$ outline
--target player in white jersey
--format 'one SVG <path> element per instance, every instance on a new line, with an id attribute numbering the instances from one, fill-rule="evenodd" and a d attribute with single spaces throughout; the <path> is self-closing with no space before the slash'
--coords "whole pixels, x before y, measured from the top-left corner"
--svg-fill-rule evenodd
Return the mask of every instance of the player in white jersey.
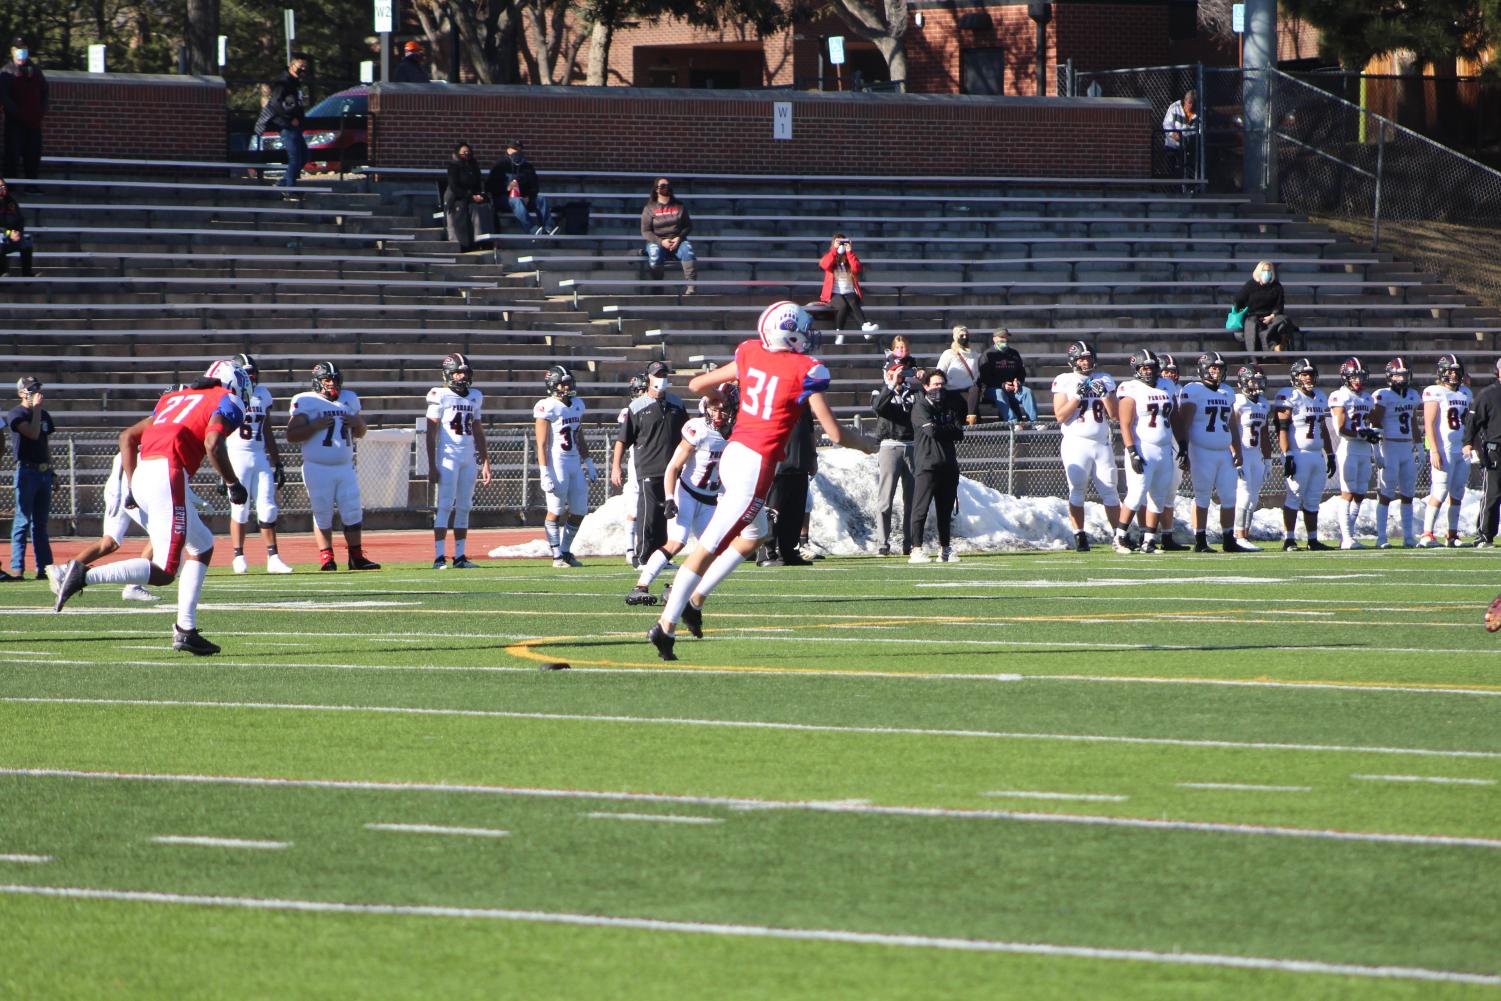
<path id="1" fill-rule="evenodd" d="M 380 566 L 365 557 L 362 547 L 362 504 L 354 464 L 354 442 L 368 431 L 357 394 L 342 388 L 343 376 L 335 363 L 325 361 L 313 366 L 311 389 L 295 395 L 290 404 L 290 420 L 285 433 L 287 442 L 301 445 L 304 481 L 310 501 L 321 571 L 336 571 L 332 532 L 335 509 L 343 523 L 343 532 L 348 550 L 348 565 L 350 570 L 379 570 Z"/>
<path id="2" fill-rule="evenodd" d="M 1447 544 L 1451 548 L 1457 547 L 1459 517 L 1471 466 L 1463 453 L 1464 420 L 1474 400 L 1470 389 L 1464 385 L 1465 373 L 1463 364 L 1455 355 L 1447 354 L 1440 357 L 1437 367 L 1437 382 L 1423 391 L 1424 425 L 1429 454 L 1431 486 L 1424 515 L 1424 531 L 1418 545 L 1428 549 L 1439 545 L 1434 531 L 1439 511 L 1447 497 L 1449 502 Z"/>
<path id="3" fill-rule="evenodd" d="M 1179 460 L 1175 467 L 1172 487 L 1167 504 L 1159 520 L 1159 547 L 1165 551 L 1183 551 L 1190 548 L 1176 541 L 1173 533 L 1176 500 L 1180 494 L 1187 460 L 1186 451 L 1181 449 L 1175 452 Z M 1163 351 L 1161 355 L 1162 373 L 1159 387 L 1174 392 L 1173 402 L 1175 410 L 1181 405 L 1183 386 L 1179 366 L 1172 354 Z"/>
<path id="4" fill-rule="evenodd" d="M 1368 374 L 1358 358 L 1349 358 L 1340 365 L 1341 387 L 1329 395 L 1330 421 L 1336 440 L 1336 464 L 1341 502 L 1340 514 L 1341 549 L 1365 548 L 1356 539 L 1356 527 L 1361 503 L 1369 490 L 1375 446 L 1380 440 L 1379 424 L 1381 416 L 1371 396 L 1365 389 Z"/>
<path id="5" fill-rule="evenodd" d="M 1093 345 L 1081 340 L 1070 344 L 1067 353 L 1069 370 L 1056 377 L 1052 384 L 1053 412 L 1061 431 L 1060 453 L 1069 489 L 1068 501 L 1070 521 L 1074 531 L 1076 552 L 1090 551 L 1084 516 L 1086 490 L 1091 482 L 1112 526 L 1120 523 L 1119 497 L 1116 485 L 1116 467 L 1111 438 L 1110 421 L 1117 418 L 1116 384 L 1112 377 L 1095 370 L 1097 358 Z"/>
<path id="6" fill-rule="evenodd" d="M 1254 512 L 1260 505 L 1261 493 L 1270 454 L 1272 403 L 1265 398 L 1266 378 L 1258 366 L 1253 364 L 1239 368 L 1237 375 L 1238 392 L 1233 401 L 1235 424 L 1240 446 L 1240 463 L 1237 473 L 1235 518 L 1235 539 L 1239 552 L 1257 552 L 1261 549 L 1250 542 L 1249 535 Z"/>
<path id="7" fill-rule="evenodd" d="M 1130 513 L 1145 504 L 1142 520 L 1143 535 L 1139 552 L 1157 553 L 1156 540 L 1160 516 L 1172 499 L 1174 463 L 1172 421 L 1176 405 L 1176 389 L 1160 386 L 1160 357 L 1149 349 L 1144 349 L 1131 357 L 1130 365 L 1137 378 L 1122 383 L 1117 390 L 1121 430 L 1126 459 L 1135 476 L 1128 484 L 1128 492 L 1115 539 L 1115 550 L 1130 552 L 1124 541 Z"/>
<path id="8" fill-rule="evenodd" d="M 275 526 L 279 515 L 277 492 L 285 483 L 285 473 L 270 418 L 273 401 L 270 391 L 259 384 L 258 368 L 252 356 L 242 353 L 230 360 L 246 371 L 254 387 L 238 432 L 226 438 L 226 447 L 231 465 L 255 502 L 255 512 L 261 535 L 267 550 L 267 573 L 285 574 L 294 572 L 279 556 Z M 243 552 L 251 505 L 230 505 L 229 535 L 234 554 L 231 565 L 234 573 L 241 574 L 248 572 L 248 563 Z M 216 378 L 216 367 L 230 363 L 218 362 L 205 375 Z"/>
<path id="9" fill-rule="evenodd" d="M 582 565 L 571 553 L 571 543 L 588 508 L 588 489 L 597 474 L 582 427 L 585 405 L 575 394 L 575 380 L 566 367 L 553 364 L 546 374 L 545 383 L 548 395 L 536 404 L 533 411 L 540 480 L 546 497 L 545 531 L 554 567 L 577 567 Z"/>
<path id="10" fill-rule="evenodd" d="M 80 563 L 90 565 L 115 552 L 128 534 L 132 523 L 148 533 L 148 537 L 140 557 L 149 561 L 152 557 L 152 548 L 144 516 L 139 506 L 130 497 L 130 490 L 124 483 L 121 455 L 117 452 L 103 490 L 103 510 L 101 536 L 74 557 Z M 127 583 L 123 586 L 121 599 L 148 602 L 160 601 L 160 597 L 140 584 Z M 51 564 L 45 568 L 51 591 L 55 596 L 59 591 L 61 564 Z M 190 486 L 187 490 L 189 500 L 197 507 L 202 505 L 202 501 L 193 495 Z"/>
<path id="11" fill-rule="evenodd" d="M 1308 358 L 1302 358 L 1291 365 L 1291 386 L 1278 392 L 1276 403 L 1279 441 L 1287 483 L 1283 514 L 1284 526 L 1283 552 L 1298 550 L 1295 537 L 1298 514 L 1302 513 L 1309 550 L 1327 550 L 1333 548 L 1317 540 L 1317 527 L 1320 502 L 1327 478 L 1334 475 L 1335 459 L 1328 427 L 1329 407 L 1325 394 L 1317 388 L 1318 370 Z"/>
<path id="12" fill-rule="evenodd" d="M 446 538 L 451 519 L 454 535 L 453 569 L 464 569 L 477 567 L 466 555 L 467 531 L 477 479 L 488 486 L 492 478 L 482 414 L 483 394 L 472 386 L 473 371 L 465 355 L 453 352 L 441 362 L 442 384 L 427 393 L 425 440 L 429 484 L 435 495 L 434 541 L 435 551 L 433 570 L 446 569 Z"/>
<path id="13" fill-rule="evenodd" d="M 1388 507 L 1396 497 L 1401 499 L 1401 519 L 1404 547 L 1414 547 L 1417 542 L 1414 526 L 1413 510 L 1416 482 L 1415 432 L 1422 417 L 1422 396 L 1411 384 L 1411 371 L 1403 358 L 1395 358 L 1386 365 L 1387 386 L 1377 389 L 1372 399 L 1380 415 L 1379 429 L 1381 433 L 1377 515 L 1377 546 L 1388 549 Z"/>
<path id="14" fill-rule="evenodd" d="M 639 564 L 636 554 L 637 542 L 637 512 L 639 505 L 639 483 L 637 478 L 635 458 L 635 446 L 631 445 L 626 450 L 625 464 L 626 472 L 621 492 L 625 505 L 627 524 L 626 558 L 633 568 L 638 568 Z M 617 424 L 623 427 L 627 421 L 631 403 L 647 390 L 647 379 L 640 374 L 631 376 L 627 385 L 627 406 L 622 408 L 617 417 Z"/>
<path id="15" fill-rule="evenodd" d="M 642 569 L 635 587 L 625 600 L 627 605 L 655 605 L 657 598 L 648 591 L 650 584 L 686 545 L 690 537 L 700 537 L 716 511 L 718 495 L 722 492 L 719 476 L 719 465 L 738 411 L 738 391 L 732 384 L 721 388 L 719 399 L 704 397 L 700 403 L 700 416 L 689 420 L 683 428 L 682 437 L 665 472 L 667 541 L 653 552 Z"/>
<path id="16" fill-rule="evenodd" d="M 1219 352 L 1208 352 L 1198 358 L 1197 373 L 1200 381 L 1188 384 L 1183 388 L 1175 420 L 1176 432 L 1182 451 L 1186 454 L 1194 492 L 1194 552 L 1212 552 L 1207 539 L 1208 508 L 1212 497 L 1218 497 L 1223 550 L 1229 553 L 1241 551 L 1233 535 L 1237 472 L 1242 463 L 1240 434 L 1234 406 L 1234 393 L 1226 383 L 1227 363 Z"/>

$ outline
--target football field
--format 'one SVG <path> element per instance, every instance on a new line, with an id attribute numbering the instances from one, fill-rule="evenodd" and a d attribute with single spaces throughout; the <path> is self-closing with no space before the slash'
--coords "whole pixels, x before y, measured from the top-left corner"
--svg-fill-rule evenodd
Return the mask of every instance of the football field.
<path id="1" fill-rule="evenodd" d="M 369 574 L 211 575 L 199 625 L 225 652 L 202 660 L 167 651 L 175 590 L 157 607 L 120 601 L 118 588 L 90 587 L 58 615 L 40 582 L 0 588 L 0 998 L 1017 998 L 1501 998 L 1501 640 L 1480 623 L 1501 582 L 1494 553 L 1460 551 L 1124 556 L 1099 551 L 968 556 L 958 565 L 833 558 L 808 569 L 740 568 L 705 608 L 705 639 L 680 634 L 678 663 L 661 663 L 643 636 L 657 610 L 623 605 L 634 575 L 617 559 L 566 572 L 529 560 L 440 573 L 410 565 Z"/>

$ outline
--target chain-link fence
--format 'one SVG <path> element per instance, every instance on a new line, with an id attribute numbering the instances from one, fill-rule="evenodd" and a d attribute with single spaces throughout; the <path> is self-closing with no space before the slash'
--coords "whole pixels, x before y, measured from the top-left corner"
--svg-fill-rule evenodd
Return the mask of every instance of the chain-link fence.
<path id="1" fill-rule="evenodd" d="M 1061 434 L 1057 427 L 984 426 L 968 430 L 958 446 L 962 475 L 1000 493 L 1020 497 L 1067 497 L 1068 489 L 1059 457 Z M 368 511 L 431 512 L 433 503 L 421 437 L 405 430 L 389 432 L 382 449 L 369 442 L 358 451 L 356 465 L 361 483 L 363 507 Z M 50 441 L 55 479 L 51 518 L 53 524 L 95 525 L 103 509 L 103 492 L 118 445 L 115 437 L 53 434 Z M 536 513 L 545 503 L 538 481 L 532 426 L 494 426 L 486 434 L 493 481 L 476 487 L 475 512 Z M 608 459 L 616 425 L 611 423 L 585 429 L 601 476 L 590 487 L 591 510 L 619 491 L 608 483 Z M 283 513 L 303 516 L 310 512 L 296 445 L 281 445 L 288 483 L 277 495 Z M 218 477 L 206 463 L 191 482 L 201 510 L 208 516 L 227 516 L 230 507 Z M 1268 466 L 1262 496 L 1270 505 L 1286 490 L 1281 463 L 1274 460 Z M 14 491 L 0 489 L 0 517 L 10 518 L 14 510 Z M 13 453 L 0 455 L 0 482 L 11 482 L 14 469 Z M 1418 493 L 1425 495 L 1429 485 L 1428 464 L 1420 457 L 1418 464 Z M 1124 475 L 1117 443 L 1117 486 L 1124 492 Z M 1472 486 L 1479 487 L 1479 473 L 1472 473 Z M 1185 476 L 1184 496 L 1192 492 Z"/>

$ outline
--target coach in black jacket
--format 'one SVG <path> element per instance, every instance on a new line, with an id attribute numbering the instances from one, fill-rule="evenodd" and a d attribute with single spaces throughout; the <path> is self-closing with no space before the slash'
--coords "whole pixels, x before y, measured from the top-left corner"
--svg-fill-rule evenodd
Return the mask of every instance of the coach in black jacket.
<path id="1" fill-rule="evenodd" d="M 914 430 L 916 479 L 911 519 L 913 547 L 912 562 L 928 562 L 923 543 L 929 504 L 936 505 L 938 535 L 942 561 L 951 563 L 951 525 L 957 502 L 960 475 L 956 447 L 964 435 L 963 427 L 967 413 L 962 394 L 946 389 L 946 378 L 942 370 L 929 370 L 921 393 L 916 396 L 912 410 L 912 425 Z"/>
<path id="2" fill-rule="evenodd" d="M 653 361 L 646 370 L 648 389 L 631 402 L 621 423 L 614 446 L 611 468 L 611 482 L 618 490 L 624 483 L 623 466 L 626 450 L 634 448 L 638 486 L 637 537 L 637 563 L 644 565 L 654 551 L 667 542 L 665 471 L 680 441 L 688 416 L 682 400 L 668 391 L 669 367 L 663 361 Z"/>
<path id="3" fill-rule="evenodd" d="M 1501 464 L 1501 359 L 1495 364 L 1498 380 L 1480 392 L 1475 398 L 1465 430 L 1464 454 L 1478 453 L 1485 472 L 1484 492 L 1477 522 L 1477 548 L 1488 548 L 1493 545 L 1501 522 Z"/>
<path id="4" fill-rule="evenodd" d="M 908 379 L 909 369 L 898 361 L 885 371 L 883 388 L 875 393 L 872 409 L 879 418 L 877 428 L 880 445 L 878 456 L 877 542 L 879 555 L 890 555 L 890 537 L 892 510 L 898 485 L 903 493 L 902 555 L 909 555 L 912 547 L 911 519 L 914 499 L 912 409 L 916 399 L 915 382 Z"/>

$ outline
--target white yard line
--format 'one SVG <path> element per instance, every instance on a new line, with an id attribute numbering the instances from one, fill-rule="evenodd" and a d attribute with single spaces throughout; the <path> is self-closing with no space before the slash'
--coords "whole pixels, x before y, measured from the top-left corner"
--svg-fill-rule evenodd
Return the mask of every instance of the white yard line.
<path id="1" fill-rule="evenodd" d="M 195 836 L 162 835 L 151 837 L 151 841 L 156 844 L 172 846 L 190 846 L 264 850 L 275 850 L 289 848 L 291 842 Z"/>
<path id="2" fill-rule="evenodd" d="M 756 798 L 506 786 L 475 784 L 420 783 L 365 780 L 310 779 L 192 774 L 104 772 L 62 769 L 2 768 L 0 775 L 103 781 L 125 781 L 269 788 L 299 788 L 393 792 L 435 792 L 550 799 L 685 804 L 747 810 L 774 810 L 914 818 L 1039 823 L 1148 830 L 1300 838 L 1349 842 L 1501 849 L 1501 839 L 1448 835 L 1434 835 L 1300 828 L 1247 824 L 1104 816 L 894 805 L 874 805 L 857 801 L 773 800 Z"/>
<path id="3" fill-rule="evenodd" d="M 79 887 L 56 887 L 0 884 L 0 893 L 72 899 L 102 900 L 269 911 L 508 921 L 742 938 L 751 938 L 1026 955 L 1094 960 L 1160 963 L 1179 966 L 1229 968 L 1354 977 L 1501 986 L 1501 976 L 1456 971 L 1390 965 L 1375 966 L 1311 960 L 1204 953 L 1157 951 L 858 931 L 678 921 L 653 918 L 433 905 L 409 905 L 201 895 Z"/>
<path id="4" fill-rule="evenodd" d="M 629 821 L 661 822 L 696 825 L 715 825 L 723 822 L 721 818 L 667 814 L 648 814 L 613 812 L 605 811 L 601 812 L 589 812 L 584 815 L 591 819 L 605 819 Z"/>
<path id="5" fill-rule="evenodd" d="M 45 864 L 53 861 L 53 856 L 41 854 L 7 853 L 0 855 L 0 862 L 24 864 Z"/>
<path id="6" fill-rule="evenodd" d="M 1354 774 L 1350 777 L 1358 780 L 1403 783 L 1421 783 L 1472 786 L 1493 786 L 1497 784 L 1495 780 L 1487 779 L 1405 775 Z"/>
<path id="7" fill-rule="evenodd" d="M 1178 788 L 1202 790 L 1251 791 L 1284 792 L 1294 792 L 1303 793 L 1312 791 L 1312 787 L 1302 786 L 1267 785 L 1239 783 L 1186 782 L 1177 784 Z"/>
<path id="8" fill-rule="evenodd" d="M 375 831 L 448 835 L 493 838 L 508 837 L 509 831 L 493 829 L 431 825 L 427 824 L 367 823 L 365 829 Z"/>
<path id="9" fill-rule="evenodd" d="M 1114 794 L 1084 794 L 1038 791 L 1014 790 L 995 790 L 982 792 L 982 796 L 1000 798 L 1016 798 L 1044 800 L 1103 802 L 1125 802 L 1130 798 L 1126 795 Z"/>
<path id="10" fill-rule="evenodd" d="M 959 729 L 812 724 L 775 721 L 633 716 L 610 714 L 576 714 L 477 709 L 335 704 L 276 703 L 236 701 L 116 699 L 63 697 L 0 697 L 0 703 L 90 705 L 345 713 L 514 719 L 721 728 L 864 735 L 946 737 L 1254 750 L 1375 754 L 1501 760 L 1501 752 L 1405 748 L 1374 745 L 1338 745 L 1081 734 L 1069 734 Z"/>

